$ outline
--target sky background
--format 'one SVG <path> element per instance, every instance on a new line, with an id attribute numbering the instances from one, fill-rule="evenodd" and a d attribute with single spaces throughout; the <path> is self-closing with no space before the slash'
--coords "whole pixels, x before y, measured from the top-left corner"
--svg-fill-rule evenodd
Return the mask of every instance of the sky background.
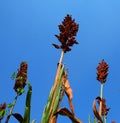
<path id="1" fill-rule="evenodd" d="M 55 76 L 57 65 L 60 55 L 61 51 L 54 48 L 51 44 L 59 42 L 53 34 L 59 34 L 58 26 L 66 15 L 70 14 L 80 26 L 79 31 L 76 38 L 80 45 L 75 45 L 72 49 L 72 51 L 65 54 L 63 61 L 69 69 L 69 76 L 68 74 L 69 81 L 73 90 L 73 102 L 76 116 L 81 119 L 84 123 L 88 123 L 88 115 L 90 115 L 93 120 L 92 104 L 94 99 L 99 96 L 100 90 L 100 83 L 96 79 L 96 68 L 103 58 L 109 65 L 109 74 L 106 81 L 104 88 L 104 97 L 107 101 L 107 107 L 111 108 L 108 114 L 107 119 L 107 123 L 111 123 L 114 119 L 116 123 L 120 123 L 120 1 L 118 0 L 0 0 L 0 103 L 6 102 L 11 104 L 15 96 L 15 93 L 13 89 L 14 81 L 10 78 L 13 72 L 16 72 L 19 66 L 22 61 L 27 61 L 29 66 L 28 71 L 28 79 L 31 83 L 33 87 L 32 101 L 31 116 L 31 120 L 36 119 L 36 123 L 38 123 L 41 121 L 42 113 L 48 97 L 49 92 L 53 84 Z M 25 100 L 25 93 L 19 97 L 16 105 L 14 111 L 23 114 L 24 110 Z M 70 123 L 71 121 L 66 117 L 59 116 L 57 123 Z M 67 97 L 65 96 L 60 106 L 69 108 Z M 9 123 L 17 123 L 17 121 L 11 118 Z M 25 89 L 27 90 L 27 86 Z"/>

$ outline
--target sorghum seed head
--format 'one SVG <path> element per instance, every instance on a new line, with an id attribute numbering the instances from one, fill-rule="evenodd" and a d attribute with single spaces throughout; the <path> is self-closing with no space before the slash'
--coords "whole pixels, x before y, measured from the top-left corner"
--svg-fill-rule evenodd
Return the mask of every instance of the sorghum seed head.
<path id="1" fill-rule="evenodd" d="M 108 73 L 108 69 L 109 67 L 107 63 L 103 60 L 102 60 L 101 64 L 100 62 L 97 68 L 97 77 L 96 78 L 99 82 L 104 83 L 106 82 L 106 80 Z"/>
<path id="2" fill-rule="evenodd" d="M 62 23 L 63 24 L 61 24 L 58 26 L 60 31 L 60 34 L 59 35 L 55 35 L 61 44 L 60 46 L 56 44 L 53 44 L 54 47 L 58 49 L 62 49 L 65 53 L 69 51 L 71 51 L 71 50 L 70 46 L 71 48 L 74 44 L 78 44 L 78 43 L 75 39 L 75 37 L 78 31 L 79 25 L 76 23 L 75 22 L 74 18 L 73 20 L 72 17 L 68 14 L 64 19 Z"/>
<path id="3" fill-rule="evenodd" d="M 20 65 L 20 69 L 19 69 L 17 74 L 16 77 L 14 88 L 15 91 L 18 92 L 18 88 L 24 88 L 26 84 L 27 78 L 27 72 L 28 64 L 26 62 L 22 62 Z"/>

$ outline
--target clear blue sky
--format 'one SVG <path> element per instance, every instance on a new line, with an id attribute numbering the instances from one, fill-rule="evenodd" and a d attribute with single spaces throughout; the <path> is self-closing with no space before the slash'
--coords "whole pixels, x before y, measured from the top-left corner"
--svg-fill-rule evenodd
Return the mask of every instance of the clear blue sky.
<path id="1" fill-rule="evenodd" d="M 107 101 L 107 106 L 111 108 L 108 114 L 107 123 L 110 123 L 113 119 L 118 123 L 120 123 L 120 55 L 120 0 L 0 0 L 0 103 L 6 102 L 8 103 L 12 102 L 15 95 L 13 88 L 15 82 L 10 79 L 12 73 L 16 71 L 22 61 L 27 61 L 29 66 L 28 73 L 28 78 L 31 83 L 33 87 L 32 103 L 31 116 L 31 120 L 36 119 L 36 123 L 40 122 L 44 106 L 45 106 L 48 96 L 50 90 L 54 80 L 56 69 L 57 64 L 59 60 L 60 51 L 55 49 L 51 44 L 53 43 L 57 43 L 57 39 L 53 35 L 59 33 L 58 26 L 66 15 L 66 14 L 70 14 L 80 25 L 79 31 L 77 36 L 77 40 L 80 44 L 73 47 L 72 51 L 66 54 L 63 61 L 69 69 L 69 79 L 73 92 L 74 97 L 73 102 L 75 110 L 75 115 L 81 119 L 84 123 L 88 123 L 88 115 L 90 115 L 93 119 L 92 104 L 95 97 L 99 96 L 99 91 L 100 85 L 96 78 L 96 68 L 99 62 L 103 59 L 109 64 L 109 74 L 106 83 L 104 87 L 104 97 Z M 24 113 L 24 107 L 25 95 L 22 95 L 18 100 L 14 112 Z M 65 117 L 59 117 L 58 123 L 70 123 L 69 119 Z M 61 108 L 65 106 L 69 108 L 66 96 L 61 104 Z M 11 117 L 10 123 L 16 123 L 18 122 Z"/>

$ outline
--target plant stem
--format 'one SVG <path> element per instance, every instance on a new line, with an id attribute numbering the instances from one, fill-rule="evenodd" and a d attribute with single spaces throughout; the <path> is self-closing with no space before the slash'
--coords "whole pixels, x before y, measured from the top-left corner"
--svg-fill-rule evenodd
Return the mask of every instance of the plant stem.
<path id="1" fill-rule="evenodd" d="M 15 105 L 17 101 L 17 99 L 19 95 L 18 92 L 16 96 L 14 99 L 12 106 L 10 110 L 10 113 L 9 114 L 11 115 L 13 111 Z"/>
<path id="2" fill-rule="evenodd" d="M 58 82 L 58 77 L 60 73 L 62 62 L 64 55 L 64 51 L 62 50 L 59 62 L 57 69 L 56 76 L 55 77 L 54 84 L 52 90 L 54 91 L 56 86 Z"/>
<path id="3" fill-rule="evenodd" d="M 58 79 L 58 75 L 59 75 L 62 63 L 62 62 L 64 55 L 64 51 L 62 50 L 59 62 L 56 74 L 54 85 L 57 79 Z"/>
<path id="4" fill-rule="evenodd" d="M 106 123 L 106 116 L 104 114 L 104 123 Z"/>
<path id="5" fill-rule="evenodd" d="M 53 93 L 54 93 L 51 105 L 50 109 L 49 113 L 50 111 L 50 115 L 53 115 L 51 113 L 53 109 L 54 104 L 55 102 L 54 103 L 56 92 L 56 88 L 59 83 L 58 79 L 59 81 L 59 77 L 62 65 L 61 67 L 62 63 L 62 62 L 64 55 L 64 51 L 62 50 L 59 62 L 57 69 L 57 70 L 54 83 L 52 89 Z M 50 117 L 51 119 L 51 116 Z"/>
<path id="6" fill-rule="evenodd" d="M 9 115 L 8 115 L 6 120 L 5 123 L 8 123 L 9 120 L 11 115 L 12 115 L 13 110 L 16 103 L 17 99 L 19 95 L 19 93 L 16 94 L 18 95 L 16 95 L 12 104 L 12 106 L 10 110 Z"/>
<path id="7" fill-rule="evenodd" d="M 103 85 L 105 84 L 101 83 L 100 90 L 100 96 L 101 100 L 100 102 L 100 106 L 99 113 L 101 117 L 102 114 L 102 104 L 103 92 Z"/>

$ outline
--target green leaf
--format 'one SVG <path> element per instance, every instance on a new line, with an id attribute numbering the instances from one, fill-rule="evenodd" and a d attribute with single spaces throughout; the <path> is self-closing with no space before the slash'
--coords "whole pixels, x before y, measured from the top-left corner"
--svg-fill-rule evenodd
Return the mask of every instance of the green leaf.
<path id="1" fill-rule="evenodd" d="M 55 100 L 53 110 L 53 114 L 56 112 L 59 104 L 60 98 L 60 93 L 62 85 L 62 77 L 64 70 L 64 66 L 63 66 L 60 72 L 59 79 L 58 80 L 59 82 L 56 88 L 56 89 L 55 93 L 56 91 L 55 95 L 56 93 L 55 97 L 56 95 Z"/>
<path id="2" fill-rule="evenodd" d="M 4 117 L 6 114 L 6 110 L 4 109 L 0 111 L 0 117 Z"/>
<path id="3" fill-rule="evenodd" d="M 16 72 L 13 72 L 12 76 L 11 74 L 11 78 L 13 81 L 16 77 Z"/>
<path id="4" fill-rule="evenodd" d="M 7 107 L 10 108 L 14 106 L 14 105 L 10 103 L 11 104 L 7 104 Z"/>
<path id="5" fill-rule="evenodd" d="M 94 123 L 97 123 L 97 120 L 95 116 L 94 117 Z"/>
<path id="6" fill-rule="evenodd" d="M 26 97 L 26 105 L 24 113 L 24 116 L 23 123 L 30 123 L 30 115 L 31 107 L 31 103 L 32 89 L 32 85 L 31 87 L 30 83 L 28 83 L 28 91 Z"/>
<path id="7" fill-rule="evenodd" d="M 88 123 L 91 123 L 91 119 L 89 114 L 88 119 Z"/>
<path id="8" fill-rule="evenodd" d="M 59 102 L 60 95 L 60 91 L 62 84 L 61 79 L 64 69 L 64 64 L 60 72 L 59 79 L 58 78 L 59 83 L 55 89 L 54 91 L 52 86 L 52 88 L 49 94 L 49 95 L 46 106 L 45 106 L 42 117 L 42 122 L 40 123 L 48 123 L 48 120 L 51 119 L 49 118 L 53 116 L 57 109 Z M 52 112 L 51 110 L 50 112 L 51 104 L 54 103 L 53 108 Z M 55 100 L 53 100 L 54 97 Z"/>
<path id="9" fill-rule="evenodd" d="M 35 123 L 36 121 L 37 120 L 32 120 L 32 123 Z"/>
<path id="10" fill-rule="evenodd" d="M 23 88 L 17 88 L 17 92 L 21 94 L 24 93 L 25 93 L 25 89 Z"/>

